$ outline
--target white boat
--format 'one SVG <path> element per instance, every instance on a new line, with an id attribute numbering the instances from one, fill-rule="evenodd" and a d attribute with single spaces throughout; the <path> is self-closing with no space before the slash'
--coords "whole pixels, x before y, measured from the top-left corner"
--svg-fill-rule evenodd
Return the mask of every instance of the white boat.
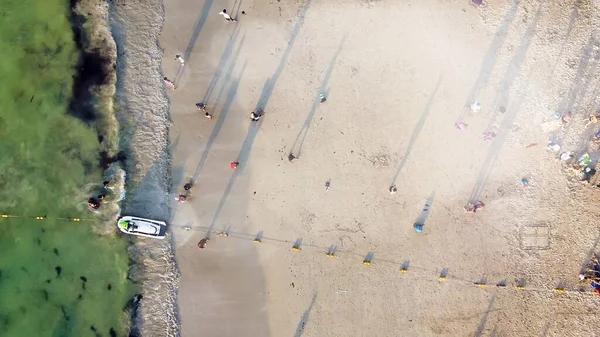
<path id="1" fill-rule="evenodd" d="M 163 239 L 165 237 L 167 229 L 167 225 L 165 222 L 154 220 L 130 216 L 124 216 L 119 218 L 117 223 L 120 231 L 124 233 L 134 235 L 147 237 L 159 239 Z"/>

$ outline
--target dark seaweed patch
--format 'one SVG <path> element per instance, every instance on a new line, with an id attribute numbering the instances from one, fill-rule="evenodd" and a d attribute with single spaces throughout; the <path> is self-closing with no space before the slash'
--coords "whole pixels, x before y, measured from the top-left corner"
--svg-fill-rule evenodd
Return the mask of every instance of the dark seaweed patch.
<path id="1" fill-rule="evenodd" d="M 60 308 L 64 318 L 67 321 L 71 320 L 70 319 L 64 306 L 61 305 Z"/>
<path id="2" fill-rule="evenodd" d="M 51 283 L 51 279 L 47 279 L 45 282 L 48 284 L 50 284 Z"/>
<path id="3" fill-rule="evenodd" d="M 43 288 L 42 292 L 44 299 L 44 300 L 48 301 L 49 299 L 49 293 L 44 289 Z"/>
<path id="4" fill-rule="evenodd" d="M 35 241 L 38 246 L 42 245 L 41 244 L 41 239 L 40 238 L 36 238 L 36 240 Z"/>
<path id="5" fill-rule="evenodd" d="M 62 270 L 63 269 L 59 266 L 57 266 L 56 265 L 55 270 L 57 274 L 56 278 L 57 276 L 57 278 L 61 276 Z"/>
<path id="6" fill-rule="evenodd" d="M 121 151 L 114 156 L 110 157 L 106 151 L 101 151 L 100 154 L 99 162 L 100 167 L 104 170 L 108 169 L 112 163 L 119 161 L 124 161 L 127 159 L 125 153 L 126 152 Z"/>
<path id="7" fill-rule="evenodd" d="M 83 282 L 87 282 L 87 278 L 84 276 L 80 276 L 80 278 Z"/>
<path id="8" fill-rule="evenodd" d="M 134 322 L 137 317 L 141 299 L 143 298 L 143 294 L 136 294 L 129 300 L 124 309 L 124 310 L 129 316 L 131 321 Z M 131 337 L 136 337 L 141 336 L 138 327 L 134 324 L 131 328 L 129 335 Z"/>
<path id="9" fill-rule="evenodd" d="M 117 335 L 116 330 L 115 332 L 114 328 L 111 327 L 109 331 L 110 336 L 112 337 L 116 337 Z"/>
<path id="10" fill-rule="evenodd" d="M 98 333 L 96 328 L 92 325 L 91 324 L 90 329 L 93 333 L 94 331 L 94 335 L 97 337 L 101 337 L 102 335 Z"/>
<path id="11" fill-rule="evenodd" d="M 112 285 L 110 284 L 108 284 L 107 288 L 109 291 L 112 290 Z"/>
<path id="12" fill-rule="evenodd" d="M 53 251 L 56 256 L 59 256 L 59 252 L 57 248 L 54 248 Z"/>
<path id="13" fill-rule="evenodd" d="M 106 70 L 110 63 L 109 59 L 101 55 L 99 51 L 91 52 L 83 51 L 81 55 L 73 85 L 73 98 L 70 103 L 69 109 L 69 113 L 73 116 L 89 124 L 97 120 L 99 117 L 94 106 L 94 99 L 93 88 L 104 84 L 108 82 L 108 74 Z"/>

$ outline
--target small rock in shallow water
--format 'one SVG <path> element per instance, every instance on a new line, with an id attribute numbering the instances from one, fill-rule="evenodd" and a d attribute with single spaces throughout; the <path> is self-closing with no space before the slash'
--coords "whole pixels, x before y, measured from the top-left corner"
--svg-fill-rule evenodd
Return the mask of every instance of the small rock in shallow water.
<path id="1" fill-rule="evenodd" d="M 108 284 L 107 288 L 109 291 L 112 290 L 112 285 L 110 284 Z"/>
<path id="2" fill-rule="evenodd" d="M 60 276 L 62 272 L 62 268 L 60 266 L 56 266 L 55 268 L 57 275 L 58 278 Z"/>
<path id="3" fill-rule="evenodd" d="M 115 330 L 113 330 L 115 329 L 111 327 L 110 331 L 109 332 L 110 336 L 112 337 L 116 337 L 117 335 Z"/>

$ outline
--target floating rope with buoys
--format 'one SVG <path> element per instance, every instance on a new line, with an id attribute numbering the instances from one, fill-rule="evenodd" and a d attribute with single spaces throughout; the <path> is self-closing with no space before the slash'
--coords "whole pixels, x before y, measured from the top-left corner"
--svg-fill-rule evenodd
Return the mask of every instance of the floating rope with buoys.
<path id="1" fill-rule="evenodd" d="M 5 219 L 20 219 L 43 220 L 54 220 L 74 222 L 89 221 L 96 221 L 97 219 L 90 218 L 72 217 L 49 217 L 45 215 L 41 216 L 28 216 L 16 215 L 4 214 L 0 214 L 0 218 Z"/>

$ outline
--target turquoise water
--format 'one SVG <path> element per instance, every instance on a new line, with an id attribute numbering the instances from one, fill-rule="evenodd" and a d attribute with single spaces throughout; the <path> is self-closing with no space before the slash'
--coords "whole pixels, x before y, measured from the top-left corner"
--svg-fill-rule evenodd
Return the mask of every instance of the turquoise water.
<path id="1" fill-rule="evenodd" d="M 0 11 L 0 77 L 4 82 L 0 88 L 0 213 L 21 216 L 49 216 L 44 221 L 24 217 L 0 219 L 0 336 L 121 336 L 125 334 L 124 325 L 126 318 L 123 309 L 135 288 L 125 279 L 128 262 L 125 240 L 118 237 L 102 238 L 91 231 L 95 221 L 74 222 L 54 219 L 58 217 L 92 218 L 86 207 L 87 193 L 82 191 L 83 185 L 102 182 L 101 171 L 97 168 L 99 148 L 96 135 L 91 128 L 66 113 L 71 93 L 74 70 L 78 57 L 69 20 L 69 3 L 64 0 L 2 0 Z"/>

